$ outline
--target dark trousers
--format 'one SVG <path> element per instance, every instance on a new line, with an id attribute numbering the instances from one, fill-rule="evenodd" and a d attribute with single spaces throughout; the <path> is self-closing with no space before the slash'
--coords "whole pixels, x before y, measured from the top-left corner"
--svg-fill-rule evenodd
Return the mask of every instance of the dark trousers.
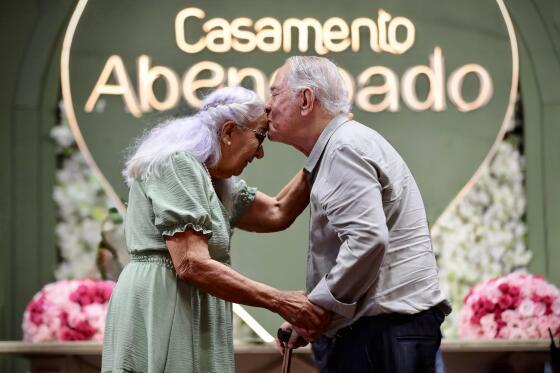
<path id="1" fill-rule="evenodd" d="M 444 314 L 437 306 L 414 315 L 393 314 L 365 317 L 361 318 L 350 326 L 340 330 L 334 338 L 322 337 L 313 343 L 312 347 L 315 364 L 321 373 L 344 372 L 375 372 L 392 373 L 435 372 L 436 353 L 439 348 L 441 340 L 440 326 L 444 319 Z"/>

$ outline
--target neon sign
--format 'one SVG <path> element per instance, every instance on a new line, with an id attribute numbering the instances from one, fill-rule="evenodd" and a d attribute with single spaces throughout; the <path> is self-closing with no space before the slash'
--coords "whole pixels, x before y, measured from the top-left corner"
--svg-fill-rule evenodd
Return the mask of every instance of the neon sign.
<path id="1" fill-rule="evenodd" d="M 313 52 L 320 55 L 346 51 L 357 52 L 364 48 L 370 48 L 373 52 L 402 55 L 415 45 L 416 29 L 412 21 L 404 17 L 394 17 L 382 9 L 378 9 L 377 20 L 360 16 L 349 23 L 338 17 L 330 17 L 323 23 L 313 18 L 288 18 L 282 22 L 272 17 L 264 17 L 254 21 L 246 17 L 236 18 L 231 21 L 221 18 L 205 19 L 206 15 L 202 9 L 191 7 L 177 12 L 174 23 L 176 45 L 183 53 L 194 54 L 207 50 L 216 53 L 230 52 L 249 53 L 257 50 L 268 53 L 279 52 L 309 52 L 309 36 L 313 35 Z M 484 67 L 475 63 L 469 63 L 455 68 L 446 79 L 445 59 L 441 47 L 435 46 L 427 64 L 416 65 L 406 69 L 400 78 L 394 70 L 385 66 L 370 66 L 354 77 L 343 68 L 339 69 L 347 84 L 350 98 L 357 109 L 372 113 L 384 111 L 398 112 L 403 105 L 415 111 L 431 110 L 439 113 L 447 109 L 447 99 L 461 112 L 473 111 L 485 106 L 491 100 L 493 93 L 492 77 Z M 170 67 L 153 64 L 151 56 L 141 55 L 136 59 L 137 73 L 137 87 L 133 86 L 122 57 L 115 54 L 108 58 L 85 104 L 85 112 L 92 112 L 102 95 L 121 95 L 127 110 L 136 117 L 153 110 L 164 111 L 172 109 L 178 105 L 182 97 L 191 107 L 197 108 L 200 104 L 197 90 L 243 84 L 249 80 L 251 86 L 262 99 L 266 99 L 271 76 L 254 67 L 225 67 L 215 62 L 206 60 L 194 64 L 188 68 L 181 75 Z M 467 100 L 463 97 L 462 90 L 465 79 L 475 79 L 478 83 L 478 93 L 474 99 Z M 429 87 L 426 97 L 420 98 L 417 92 L 418 78 L 426 79 Z M 154 83 L 159 80 L 165 84 L 166 90 L 163 98 L 158 98 L 153 91 Z M 204 36 L 195 36 L 197 29 L 203 31 Z M 368 36 L 365 45 L 362 30 Z M 293 33 L 297 33 L 297 41 L 293 42 Z M 112 77 L 117 83 L 109 83 Z"/>

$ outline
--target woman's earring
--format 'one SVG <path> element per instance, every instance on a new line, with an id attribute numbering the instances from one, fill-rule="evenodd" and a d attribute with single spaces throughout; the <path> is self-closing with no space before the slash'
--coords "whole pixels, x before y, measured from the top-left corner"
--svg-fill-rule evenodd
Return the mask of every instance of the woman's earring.
<path id="1" fill-rule="evenodd" d="M 231 145 L 231 141 L 228 140 L 226 143 L 229 147 Z"/>

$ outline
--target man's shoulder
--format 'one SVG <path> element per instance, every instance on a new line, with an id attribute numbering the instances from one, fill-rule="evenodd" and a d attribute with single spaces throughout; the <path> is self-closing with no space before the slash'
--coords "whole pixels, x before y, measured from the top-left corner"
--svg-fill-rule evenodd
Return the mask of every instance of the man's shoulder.
<path id="1" fill-rule="evenodd" d="M 327 147 L 327 152 L 335 151 L 343 147 L 349 147 L 361 151 L 369 149 L 377 144 L 384 143 L 386 142 L 382 136 L 378 132 L 367 126 L 359 122 L 352 120 L 343 125 L 334 132 Z"/>
<path id="2" fill-rule="evenodd" d="M 383 165 L 394 164 L 395 161 L 405 163 L 399 153 L 392 144 L 379 133 L 373 129 L 357 121 L 349 121 L 338 129 L 332 136 L 325 150 L 325 155 L 324 159 L 332 159 L 337 156 L 342 151 L 350 149 L 369 161 L 379 165 Z"/>

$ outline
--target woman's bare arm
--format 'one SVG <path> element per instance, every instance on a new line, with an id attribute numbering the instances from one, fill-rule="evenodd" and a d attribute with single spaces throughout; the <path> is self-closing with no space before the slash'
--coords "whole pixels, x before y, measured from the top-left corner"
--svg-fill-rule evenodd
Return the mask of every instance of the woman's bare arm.
<path id="1" fill-rule="evenodd" d="M 166 238 L 166 244 L 171 256 L 178 277 L 208 293 L 231 302 L 258 307 L 266 308 L 273 312 L 280 314 L 283 318 L 312 334 L 320 332 L 328 321 L 328 313 L 308 300 L 304 292 L 300 291 L 282 291 L 248 278 L 219 262 L 212 259 L 209 254 L 207 237 L 191 229 L 185 231 Z"/>

